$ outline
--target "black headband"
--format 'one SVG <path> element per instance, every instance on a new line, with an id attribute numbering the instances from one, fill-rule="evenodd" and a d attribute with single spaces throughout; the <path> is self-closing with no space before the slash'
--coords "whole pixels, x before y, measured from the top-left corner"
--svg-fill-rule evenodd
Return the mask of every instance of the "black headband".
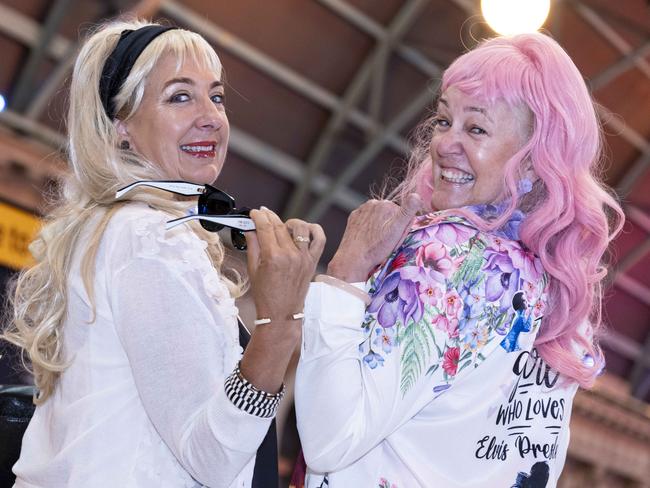
<path id="1" fill-rule="evenodd" d="M 153 25 L 149 25 L 135 30 L 124 30 L 121 34 L 119 41 L 113 51 L 105 62 L 99 84 L 99 94 L 106 113 L 111 120 L 116 116 L 113 99 L 121 88 L 138 58 L 151 41 L 161 34 L 176 27 Z"/>

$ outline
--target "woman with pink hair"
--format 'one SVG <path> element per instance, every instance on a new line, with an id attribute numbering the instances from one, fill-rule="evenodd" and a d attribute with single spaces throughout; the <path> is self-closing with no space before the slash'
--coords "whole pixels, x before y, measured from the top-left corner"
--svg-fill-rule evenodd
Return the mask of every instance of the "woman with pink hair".
<path id="1" fill-rule="evenodd" d="M 597 342 L 601 305 L 601 281 L 606 273 L 602 258 L 624 219 L 619 205 L 601 181 L 601 134 L 592 99 L 578 70 L 564 50 L 548 36 L 539 33 L 489 39 L 456 60 L 444 73 L 434 116 L 422 123 L 406 177 L 388 200 L 371 200 L 352 213 L 339 249 L 328 266 L 328 276 L 317 278 L 307 295 L 302 351 L 296 382 L 297 419 L 307 465 L 306 487 L 510 487 L 533 482 L 536 487 L 556 486 L 567 451 L 572 400 L 578 386 L 590 387 L 604 364 Z"/>

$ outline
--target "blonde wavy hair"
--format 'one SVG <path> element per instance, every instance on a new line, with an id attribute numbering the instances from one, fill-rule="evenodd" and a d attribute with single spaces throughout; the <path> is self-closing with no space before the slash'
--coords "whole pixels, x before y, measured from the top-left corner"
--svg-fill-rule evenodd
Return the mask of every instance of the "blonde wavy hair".
<path id="1" fill-rule="evenodd" d="M 77 58 L 71 82 L 68 118 L 68 155 L 70 171 L 64 180 L 56 207 L 46 219 L 42 229 L 29 247 L 37 264 L 19 274 L 12 286 L 8 327 L 0 337 L 21 348 L 23 363 L 33 373 L 38 392 L 34 400 L 36 404 L 42 403 L 53 393 L 59 377 L 67 366 L 63 353 L 63 328 L 67 307 L 67 276 L 73 254 L 84 251 L 81 265 L 82 279 L 94 310 L 93 285 L 95 257 L 105 229 L 117 209 L 134 201 L 146 202 L 151 207 L 179 216 L 185 214 L 188 204 L 156 191 L 135 192 L 132 198 L 114 201 L 116 190 L 136 180 L 167 178 L 158 165 L 131 151 L 118 149 L 119 139 L 114 123 L 105 112 L 98 91 L 99 82 L 104 64 L 125 29 L 136 29 L 150 24 L 146 22 L 119 20 L 99 26 L 86 41 Z M 177 68 L 181 67 L 185 58 L 189 56 L 221 76 L 221 63 L 213 48 L 198 34 L 182 29 L 168 31 L 154 39 L 141 54 L 114 100 L 118 120 L 127 120 L 137 112 L 142 100 L 148 76 L 162 55 L 170 53 L 178 59 Z M 208 253 L 214 267 L 220 271 L 224 258 L 224 248 L 216 234 L 211 234 L 196 226 L 193 230 L 208 243 Z M 232 296 L 240 296 L 244 289 L 243 281 L 236 274 L 232 280 L 224 278 Z M 79 237 L 88 225 L 95 225 L 90 242 L 79 242 Z"/>

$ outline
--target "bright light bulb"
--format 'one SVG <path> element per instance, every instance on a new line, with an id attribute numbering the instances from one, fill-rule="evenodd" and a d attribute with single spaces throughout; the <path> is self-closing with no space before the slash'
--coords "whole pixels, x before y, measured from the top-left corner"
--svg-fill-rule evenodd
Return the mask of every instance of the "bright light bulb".
<path id="1" fill-rule="evenodd" d="M 493 30 L 502 35 L 511 35 L 528 32 L 536 32 L 544 23 L 548 15 L 550 8 L 550 0 L 481 0 L 481 8 L 484 18 Z"/>
<path id="2" fill-rule="evenodd" d="M 0 96 L 0 112 L 4 111 L 5 107 L 6 107 L 6 103 L 5 99 L 1 94 Z"/>

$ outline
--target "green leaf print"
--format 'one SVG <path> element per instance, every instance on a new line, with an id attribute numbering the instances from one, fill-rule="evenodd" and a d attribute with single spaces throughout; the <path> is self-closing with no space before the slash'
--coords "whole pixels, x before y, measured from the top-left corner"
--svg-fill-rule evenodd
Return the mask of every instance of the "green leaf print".
<path id="1" fill-rule="evenodd" d="M 402 369 L 401 373 L 400 388 L 403 396 L 407 393 L 421 375 L 423 370 L 427 364 L 429 364 L 432 351 L 430 341 L 432 339 L 437 350 L 438 348 L 435 343 L 433 326 L 430 321 L 425 318 L 417 323 L 412 323 L 407 327 L 401 328 L 398 334 L 401 351 L 401 365 Z"/>
<path id="2" fill-rule="evenodd" d="M 486 245 L 482 240 L 476 237 L 470 239 L 470 245 L 465 258 L 458 269 L 451 278 L 451 282 L 454 288 L 459 288 L 462 283 L 475 283 L 481 273 L 481 270 L 484 264 L 484 252 Z"/>

